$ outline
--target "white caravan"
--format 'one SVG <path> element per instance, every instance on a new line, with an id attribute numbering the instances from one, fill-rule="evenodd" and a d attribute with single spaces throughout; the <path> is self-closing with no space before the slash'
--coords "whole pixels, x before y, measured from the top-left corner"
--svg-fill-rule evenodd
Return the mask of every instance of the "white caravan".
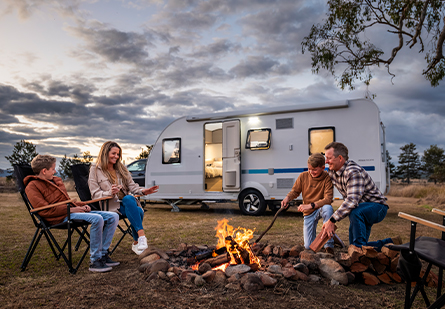
<path id="1" fill-rule="evenodd" d="M 187 116 L 175 120 L 162 131 L 150 153 L 146 168 L 146 186 L 159 185 L 159 192 L 150 195 L 150 199 L 165 201 L 173 207 L 172 211 L 179 211 L 178 204 L 206 203 L 224 200 L 238 200 L 241 211 L 247 215 L 262 215 L 265 211 L 268 204 L 272 212 L 279 208 L 280 203 L 290 190 L 299 174 L 307 169 L 307 159 L 310 154 L 316 152 L 324 152 L 324 146 L 333 141 L 342 142 L 349 148 L 349 158 L 361 165 L 370 175 L 382 192 L 387 192 L 389 188 L 386 169 L 385 133 L 378 107 L 373 101 L 366 99 L 349 100 L 314 104 L 296 104 L 291 106 L 264 108 L 256 110 L 240 111 Z M 335 190 L 334 195 L 336 199 L 343 197 Z"/>

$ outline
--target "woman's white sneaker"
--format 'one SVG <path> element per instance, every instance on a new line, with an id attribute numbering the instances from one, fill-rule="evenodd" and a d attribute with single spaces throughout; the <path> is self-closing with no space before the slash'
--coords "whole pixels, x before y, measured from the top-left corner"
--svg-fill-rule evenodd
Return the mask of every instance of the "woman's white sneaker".
<path id="1" fill-rule="evenodd" d="M 147 240 L 145 236 L 140 236 L 138 239 L 138 251 L 142 252 L 146 249 L 148 248 L 147 241 Z"/>
<path id="2" fill-rule="evenodd" d="M 138 255 L 139 255 L 143 252 L 141 251 L 139 251 L 138 248 L 138 244 L 132 244 L 132 251 L 136 253 Z"/>

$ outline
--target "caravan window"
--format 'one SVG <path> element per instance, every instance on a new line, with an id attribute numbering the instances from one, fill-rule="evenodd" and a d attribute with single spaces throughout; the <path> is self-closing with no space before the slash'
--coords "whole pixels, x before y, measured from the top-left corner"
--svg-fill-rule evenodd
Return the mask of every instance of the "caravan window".
<path id="1" fill-rule="evenodd" d="M 247 131 L 247 136 L 245 149 L 257 150 L 261 150 L 268 149 L 270 148 L 271 140 L 271 129 L 252 129 Z"/>
<path id="2" fill-rule="evenodd" d="M 179 138 L 172 138 L 170 139 L 165 139 L 163 140 L 162 149 L 162 163 L 165 164 L 169 164 L 180 163 L 181 161 L 181 139 Z"/>
<path id="3" fill-rule="evenodd" d="M 325 127 L 323 128 L 313 128 L 309 129 L 309 155 L 313 154 L 314 153 L 320 153 L 324 154 L 324 147 L 330 143 L 335 141 L 335 128 L 333 127 Z"/>

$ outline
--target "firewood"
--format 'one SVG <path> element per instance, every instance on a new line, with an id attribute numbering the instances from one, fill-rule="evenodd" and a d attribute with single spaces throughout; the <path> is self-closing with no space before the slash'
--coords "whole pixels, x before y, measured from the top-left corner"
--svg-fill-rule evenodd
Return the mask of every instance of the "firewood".
<path id="1" fill-rule="evenodd" d="M 363 252 L 360 248 L 353 245 L 350 245 L 348 248 L 348 254 L 349 254 L 351 258 L 351 262 L 352 264 L 358 261 L 359 261 L 360 257 L 363 256 Z"/>
<path id="2" fill-rule="evenodd" d="M 352 273 L 353 272 L 358 273 L 366 271 L 368 268 L 368 266 L 363 264 L 359 262 L 356 262 L 352 264 L 350 269 Z"/>
<path id="3" fill-rule="evenodd" d="M 376 272 L 376 273 L 380 275 L 384 273 L 386 269 L 386 265 L 384 265 L 377 259 L 372 259 L 372 264 Z"/>
<path id="4" fill-rule="evenodd" d="M 362 256 L 359 258 L 359 262 L 367 266 L 371 265 L 371 261 L 368 257 L 364 256 Z"/>
<path id="5" fill-rule="evenodd" d="M 383 246 L 381 250 L 382 254 L 383 253 L 391 260 L 399 254 L 399 251 L 392 250 L 385 246 Z"/>
<path id="6" fill-rule="evenodd" d="M 365 256 L 369 258 L 376 258 L 378 254 L 378 253 L 374 247 L 368 246 L 362 246 L 362 250 Z"/>
<path id="7" fill-rule="evenodd" d="M 225 263 L 228 263 L 230 260 L 228 253 L 227 253 L 220 255 L 214 258 L 208 259 L 205 261 L 208 263 L 213 267 L 215 267 Z"/>
<path id="8" fill-rule="evenodd" d="M 380 281 L 384 283 L 389 284 L 391 283 L 391 279 L 388 274 L 384 273 L 381 274 L 376 277 L 380 280 Z"/>
<path id="9" fill-rule="evenodd" d="M 364 282 L 366 285 L 370 285 L 372 286 L 376 285 L 380 283 L 380 281 L 377 277 L 372 274 L 367 272 L 363 272 L 362 274 L 363 280 L 364 278 Z"/>
<path id="10" fill-rule="evenodd" d="M 385 273 L 394 281 L 398 283 L 402 282 L 403 281 L 401 277 L 395 272 L 391 272 L 387 271 Z"/>
<path id="11" fill-rule="evenodd" d="M 349 254 L 342 252 L 340 252 L 337 261 L 338 263 L 345 267 L 350 267 L 352 265 L 351 260 L 351 256 Z"/>
<path id="12" fill-rule="evenodd" d="M 383 265 L 387 265 L 386 266 L 390 265 L 390 262 L 389 258 L 384 254 L 385 253 L 379 252 L 377 256 L 378 261 Z"/>
<path id="13" fill-rule="evenodd" d="M 391 263 L 390 268 L 392 272 L 396 272 L 399 258 L 399 256 L 394 257 L 392 260 L 391 258 Z"/>
<path id="14" fill-rule="evenodd" d="M 321 249 L 327 242 L 330 238 L 326 233 L 325 234 L 323 229 L 316 237 L 314 241 L 311 243 L 310 248 L 311 249 L 315 252 L 317 252 L 321 250 Z M 334 225 L 334 233 L 337 228 L 338 227 Z M 322 237 L 323 236 L 325 237 Z"/>

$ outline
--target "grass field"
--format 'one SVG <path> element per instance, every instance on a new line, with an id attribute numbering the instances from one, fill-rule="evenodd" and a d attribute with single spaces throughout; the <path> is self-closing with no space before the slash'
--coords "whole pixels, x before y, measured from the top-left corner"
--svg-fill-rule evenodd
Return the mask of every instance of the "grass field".
<path id="1" fill-rule="evenodd" d="M 64 262 L 55 260 L 46 242 L 43 238 L 26 271 L 20 272 L 20 265 L 35 230 L 19 193 L 0 193 L 0 249 L 0 308 L 60 307 L 97 308 L 137 307 L 170 308 L 287 308 L 299 306 L 310 308 L 352 308 L 358 306 L 366 308 L 403 308 L 404 285 L 381 285 L 374 287 L 369 287 L 358 284 L 347 286 L 331 286 L 327 283 L 308 283 L 298 282 L 294 284 L 284 283 L 278 287 L 251 294 L 241 291 L 234 294 L 244 302 L 233 304 L 227 290 L 215 287 L 198 288 L 180 284 L 176 287 L 166 283 L 145 283 L 137 271 L 138 259 L 131 251 L 131 240 L 128 236 L 112 256 L 122 264 L 111 272 L 104 274 L 94 274 L 89 272 L 87 258 L 76 275 L 69 275 Z M 198 206 L 182 206 L 180 213 L 172 213 L 170 207 L 164 204 L 148 204 L 144 224 L 150 245 L 163 249 L 177 248 L 180 243 L 216 245 L 215 228 L 219 219 L 227 218 L 232 226 L 254 229 L 257 237 L 270 223 L 274 215 L 269 212 L 263 217 L 250 217 L 242 215 L 235 203 L 211 204 L 209 210 L 202 209 Z M 445 205 L 435 198 L 431 200 L 428 196 L 403 197 L 389 196 L 389 211 L 386 218 L 372 229 L 371 240 L 400 235 L 404 241 L 408 241 L 410 223 L 396 216 L 400 210 L 439 223 L 443 221 L 441 217 L 430 212 L 433 207 L 445 209 Z M 292 208 L 285 213 L 279 216 L 271 230 L 263 237 L 262 241 L 288 248 L 303 242 L 302 233 L 302 215 Z M 347 244 L 349 220 L 338 222 L 338 235 Z M 418 235 L 441 237 L 440 232 L 419 225 Z M 428 295 L 434 295 L 434 290 L 428 287 Z M 340 205 L 340 201 L 334 201 L 334 209 Z M 418 296 L 416 303 L 419 307 L 422 303 Z M 69 192 L 72 197 L 77 197 L 76 192 Z M 84 289 L 88 292 L 79 292 Z"/>

